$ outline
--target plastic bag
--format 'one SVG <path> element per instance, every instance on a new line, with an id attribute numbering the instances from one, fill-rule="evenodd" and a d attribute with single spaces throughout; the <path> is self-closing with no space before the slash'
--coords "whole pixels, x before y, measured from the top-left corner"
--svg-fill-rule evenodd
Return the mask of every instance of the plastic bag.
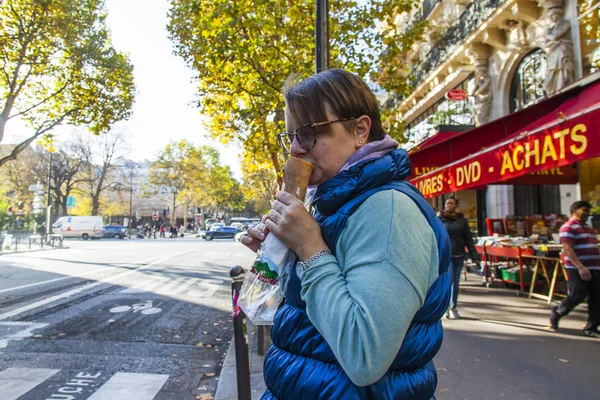
<path id="1" fill-rule="evenodd" d="M 272 325 L 277 310 L 284 296 L 284 292 L 291 267 L 296 261 L 296 256 L 294 252 L 286 247 L 275 235 L 268 234 L 261 246 L 251 269 L 245 276 L 237 303 L 254 325 Z"/>

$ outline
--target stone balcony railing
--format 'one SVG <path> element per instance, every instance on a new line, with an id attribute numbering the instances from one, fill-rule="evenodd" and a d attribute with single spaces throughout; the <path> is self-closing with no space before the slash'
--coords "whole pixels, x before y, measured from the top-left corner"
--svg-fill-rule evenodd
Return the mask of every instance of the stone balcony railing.
<path id="1" fill-rule="evenodd" d="M 505 0 L 473 0 L 466 8 L 464 13 L 456 20 L 433 46 L 426 56 L 415 66 L 411 72 L 411 81 L 414 87 L 418 86 L 428 75 L 432 71 L 444 61 L 453 52 L 461 45 L 469 35 L 493 13 Z M 430 0 L 433 6 L 435 6 L 435 1 Z"/>
<path id="2" fill-rule="evenodd" d="M 428 17 L 438 3 L 439 3 L 443 0 L 423 0 L 422 5 L 422 18 L 425 19 Z"/>

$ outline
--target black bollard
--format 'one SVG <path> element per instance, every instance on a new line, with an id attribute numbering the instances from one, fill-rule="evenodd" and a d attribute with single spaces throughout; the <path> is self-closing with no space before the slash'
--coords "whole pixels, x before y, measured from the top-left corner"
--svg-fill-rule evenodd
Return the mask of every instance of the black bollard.
<path id="1" fill-rule="evenodd" d="M 229 274 L 233 278 L 232 287 L 232 294 L 234 315 L 233 319 L 234 329 L 234 340 L 236 359 L 236 369 L 238 396 L 238 400 L 251 400 L 250 369 L 249 363 L 248 342 L 247 330 L 245 322 L 245 315 L 241 309 L 237 306 L 237 301 L 244 278 L 244 269 L 240 266 L 233 266 Z"/>

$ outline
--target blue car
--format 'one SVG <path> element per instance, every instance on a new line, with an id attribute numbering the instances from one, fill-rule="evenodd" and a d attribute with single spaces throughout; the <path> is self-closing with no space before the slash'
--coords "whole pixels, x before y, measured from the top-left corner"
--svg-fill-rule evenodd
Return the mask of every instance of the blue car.
<path id="1" fill-rule="evenodd" d="M 220 226 L 213 230 L 212 229 L 203 233 L 202 236 L 205 240 L 209 241 L 215 239 L 222 238 L 226 238 L 235 239 L 236 234 L 243 232 L 242 230 L 234 227 L 226 226 Z"/>
<path id="2" fill-rule="evenodd" d="M 104 226 L 104 233 L 103 237 L 106 238 L 124 239 L 127 235 L 127 229 L 125 226 L 113 225 L 106 225 L 108 226 Z"/>

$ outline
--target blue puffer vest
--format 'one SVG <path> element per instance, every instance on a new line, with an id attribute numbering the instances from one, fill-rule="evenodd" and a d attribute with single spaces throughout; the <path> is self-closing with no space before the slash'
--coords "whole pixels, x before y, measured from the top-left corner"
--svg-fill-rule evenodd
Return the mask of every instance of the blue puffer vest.
<path id="1" fill-rule="evenodd" d="M 328 344 L 310 321 L 305 310 L 306 306 L 300 297 L 301 284 L 294 267 L 285 295 L 286 302 L 277 312 L 272 330 L 272 344 L 265 358 L 264 375 L 268 389 L 261 399 L 311 400 L 324 399 L 410 399 L 429 400 L 433 398 L 437 382 L 437 376 L 432 360 L 441 347 L 443 336 L 441 319 L 448 306 L 450 294 L 450 280 L 447 272 L 451 257 L 451 246 L 444 226 L 429 205 L 415 187 L 403 180 L 411 174 L 411 163 L 405 150 L 397 149 L 378 159 L 364 161 L 337 175 L 319 186 L 315 195 L 315 218 L 320 225 L 323 238 L 331 250 L 335 252 L 337 240 L 349 216 L 370 196 L 382 190 L 397 190 L 409 196 L 417 205 L 434 231 L 437 241 L 439 256 L 439 276 L 428 290 L 423 307 L 416 313 L 399 351 L 388 371 L 378 382 L 366 387 L 360 387 L 353 384 L 341 368 Z"/>

